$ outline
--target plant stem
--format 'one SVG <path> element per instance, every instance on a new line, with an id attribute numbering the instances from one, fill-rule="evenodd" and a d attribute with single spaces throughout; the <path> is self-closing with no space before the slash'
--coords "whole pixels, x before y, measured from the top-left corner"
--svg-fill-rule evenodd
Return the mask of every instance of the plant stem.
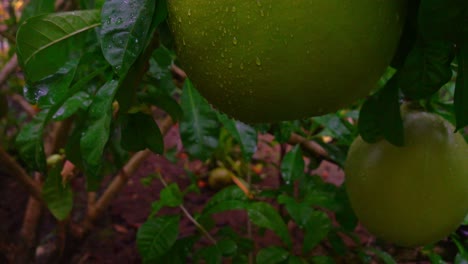
<path id="1" fill-rule="evenodd" d="M 30 194 L 37 200 L 41 203 L 43 203 L 43 200 L 41 192 L 40 187 L 12 157 L 0 146 L 0 163 L 4 169 L 5 168 L 8 173 L 16 178 L 27 190 L 29 194 Z"/>
<path id="2" fill-rule="evenodd" d="M 193 218 L 193 217 L 188 211 L 184 205 L 182 204 L 183 205 L 179 205 L 179 207 L 189 220 L 205 235 L 212 244 L 217 244 L 217 242 L 209 233 L 201 224 L 197 222 L 197 220 Z M 162 175 L 158 175 L 161 177 L 158 177 L 161 182 L 164 186 L 165 187 L 167 187 L 167 182 L 163 179 Z"/>

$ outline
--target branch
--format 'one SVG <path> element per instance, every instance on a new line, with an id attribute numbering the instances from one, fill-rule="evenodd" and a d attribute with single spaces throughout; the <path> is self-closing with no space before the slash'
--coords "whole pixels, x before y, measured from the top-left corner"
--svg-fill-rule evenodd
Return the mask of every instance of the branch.
<path id="1" fill-rule="evenodd" d="M 16 69 L 18 65 L 17 55 L 15 53 L 5 65 L 1 71 L 0 74 L 0 88 L 2 87 L 7 80 L 10 75 L 15 72 Z"/>
<path id="2" fill-rule="evenodd" d="M 42 203 L 43 201 L 40 188 L 38 185 L 14 159 L 0 146 L 0 163 L 6 170 L 10 174 L 16 178 L 27 190 L 34 198 Z"/>
<path id="3" fill-rule="evenodd" d="M 313 153 L 318 157 L 323 159 L 330 160 L 330 157 L 327 151 L 321 146 L 317 143 L 313 141 L 307 139 L 295 133 L 292 133 L 288 143 L 294 145 L 300 144 L 300 145 Z"/>

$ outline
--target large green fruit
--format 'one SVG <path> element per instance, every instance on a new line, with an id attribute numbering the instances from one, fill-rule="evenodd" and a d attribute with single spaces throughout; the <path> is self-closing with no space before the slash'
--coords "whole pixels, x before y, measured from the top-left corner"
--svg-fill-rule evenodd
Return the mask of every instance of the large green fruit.
<path id="1" fill-rule="evenodd" d="M 369 144 L 358 138 L 351 146 L 345 168 L 347 189 L 352 206 L 361 222 L 373 233 L 379 237 L 403 246 L 425 245 L 440 240 L 456 229 L 461 223 L 468 212 L 468 146 L 463 137 L 457 133 L 453 133 L 454 127 L 438 116 L 426 112 L 407 111 L 403 115 L 405 134 L 405 147 L 396 147 L 383 140 L 374 144 Z"/>
<path id="2" fill-rule="evenodd" d="M 231 116 L 247 122 L 265 122 L 296 119 L 324 114 L 339 109 L 368 94 L 389 64 L 398 44 L 404 18 L 406 0 L 270 0 L 168 0 L 169 22 L 175 41 L 180 62 L 190 78 L 202 95 L 215 107 Z"/>

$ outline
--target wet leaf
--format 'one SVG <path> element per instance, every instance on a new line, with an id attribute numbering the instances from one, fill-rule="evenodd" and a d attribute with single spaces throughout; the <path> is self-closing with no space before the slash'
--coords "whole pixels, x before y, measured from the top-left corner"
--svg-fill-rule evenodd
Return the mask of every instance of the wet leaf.
<path id="1" fill-rule="evenodd" d="M 17 51 L 19 63 L 23 66 L 28 81 L 33 83 L 53 74 L 65 64 L 71 57 L 78 57 L 82 49 L 82 43 L 79 38 L 81 34 L 100 25 L 99 11 L 95 10 L 86 10 L 84 11 L 77 11 L 57 13 L 36 16 L 26 20 L 20 27 L 17 34 Z"/>

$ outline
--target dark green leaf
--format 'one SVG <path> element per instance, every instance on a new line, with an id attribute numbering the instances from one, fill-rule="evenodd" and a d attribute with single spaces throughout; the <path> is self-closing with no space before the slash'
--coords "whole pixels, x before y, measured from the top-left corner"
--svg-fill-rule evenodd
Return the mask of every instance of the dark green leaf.
<path id="1" fill-rule="evenodd" d="M 278 247 L 272 247 L 269 247 L 261 249 L 258 253 L 256 257 L 256 263 L 259 264 L 273 264 L 280 263 L 287 260 L 289 256 L 290 255 L 288 251 L 282 248 Z"/>
<path id="2" fill-rule="evenodd" d="M 224 239 L 219 241 L 214 245 L 203 248 L 197 252 L 197 259 L 202 259 L 206 260 L 207 263 L 211 263 L 215 264 L 222 263 L 222 256 L 232 256 L 236 254 L 237 250 L 238 250 L 237 245 L 233 240 L 228 239 Z"/>
<path id="3" fill-rule="evenodd" d="M 139 112 L 134 114 L 129 114 L 125 117 L 126 121 L 122 126 L 122 139 L 121 143 L 123 148 L 129 151 L 138 151 L 143 150 L 147 148 L 155 153 L 162 154 L 164 150 L 164 144 L 163 137 L 160 130 L 158 126 L 155 122 L 152 116 Z"/>
<path id="4" fill-rule="evenodd" d="M 31 84 L 27 84 L 24 89 L 24 94 L 28 101 L 34 104 L 38 104 L 40 109 L 47 108 L 51 107 L 64 101 L 68 94 L 69 88 L 74 78 L 78 64 L 78 60 L 72 60 L 68 62 L 55 73 L 35 83 Z"/>
<path id="5" fill-rule="evenodd" d="M 167 0 L 156 0 L 156 9 L 153 16 L 151 28 L 154 29 L 163 22 L 166 18 L 168 14 L 167 5 Z"/>
<path id="6" fill-rule="evenodd" d="M 421 0 L 413 0 L 411 1 L 407 1 L 407 11 L 405 24 L 403 30 L 397 50 L 391 63 L 391 67 L 398 69 L 402 67 L 407 56 L 412 49 L 417 38 L 418 34 L 417 35 L 418 29 L 418 13 L 419 7 Z"/>
<path id="7" fill-rule="evenodd" d="M 336 212 L 336 218 L 337 220 L 344 229 L 351 232 L 355 229 L 358 223 L 358 220 L 352 208 L 346 191 L 345 190 L 345 185 L 342 185 L 336 194 L 336 200 L 340 203 L 340 207 Z"/>
<path id="8" fill-rule="evenodd" d="M 425 0 L 420 3 L 418 18 L 419 32 L 426 40 L 447 40 L 457 42 L 463 30 L 463 26 L 467 24 L 463 24 L 465 15 L 468 15 L 468 2 L 464 0 Z"/>
<path id="9" fill-rule="evenodd" d="M 468 125 L 468 38 L 459 46 L 457 57 L 458 61 L 458 73 L 456 82 L 456 86 L 454 100 L 455 111 L 456 121 L 456 126 L 457 130 L 458 130 Z"/>
<path id="10" fill-rule="evenodd" d="M 460 253 L 457 254 L 455 258 L 454 264 L 468 264 L 468 254 L 464 253 L 464 254 L 460 252 Z"/>
<path id="11" fill-rule="evenodd" d="M 55 0 L 33 0 L 28 2 L 26 6 L 23 10 L 21 14 L 20 24 L 21 24 L 27 19 L 31 17 L 40 15 L 54 12 L 55 6 Z"/>
<path id="12" fill-rule="evenodd" d="M 290 255 L 288 259 L 288 264 L 307 264 L 309 263 L 305 260 L 297 256 L 291 255 Z"/>
<path id="13" fill-rule="evenodd" d="M 83 133 L 81 137 L 80 144 L 81 154 L 84 159 L 85 170 L 87 178 L 87 188 L 90 190 L 95 190 L 98 186 L 100 180 L 99 173 L 101 166 L 103 151 L 109 137 L 111 120 L 112 118 L 112 105 L 118 86 L 118 81 L 112 80 L 109 81 L 101 87 L 93 98 L 93 101 L 89 107 L 87 119 L 88 125 L 87 129 Z"/>
<path id="14" fill-rule="evenodd" d="M 99 11 L 95 10 L 87 10 L 50 14 L 37 16 L 26 20 L 19 29 L 17 35 L 17 52 L 19 61 L 25 71 L 27 80 L 34 83 L 54 73 L 60 68 L 73 56 L 81 52 L 81 45 L 77 45 L 81 33 L 94 28 L 100 25 Z"/>
<path id="15" fill-rule="evenodd" d="M 281 173 L 282 177 L 286 184 L 291 184 L 297 179 L 298 179 L 304 175 L 305 163 L 303 159 L 302 152 L 299 145 L 297 145 L 285 155 L 281 164 Z"/>
<path id="16" fill-rule="evenodd" d="M 89 106 L 91 104 L 92 100 L 89 94 L 81 91 L 67 98 L 57 111 L 53 114 L 52 119 L 56 121 L 61 121 L 66 119 L 74 114 L 80 109 L 86 110 Z"/>
<path id="17" fill-rule="evenodd" d="M 392 144 L 398 146 L 404 146 L 404 135 L 403 124 L 400 112 L 398 89 L 397 84 L 398 74 L 395 74 L 387 83 L 386 85 L 375 94 L 366 100 L 361 109 L 359 117 L 358 129 L 362 138 L 369 143 L 374 143 L 383 137 Z"/>
<path id="18" fill-rule="evenodd" d="M 152 22 L 149 18 L 153 16 L 155 5 L 154 1 L 150 0 L 109 0 L 104 3 L 101 15 L 102 26 L 100 31 L 101 41 L 101 45 L 104 56 L 107 60 L 114 68 L 116 72 L 119 76 L 124 76 L 141 53 L 146 46 L 148 40 L 150 27 Z"/>
<path id="19" fill-rule="evenodd" d="M 421 99 L 429 97 L 435 93 L 452 78 L 452 72 L 451 63 L 454 57 L 454 47 L 453 43 L 445 41 L 435 41 L 425 42 L 420 39 L 407 57 L 405 63 L 399 72 L 398 79 L 398 84 L 403 93 L 408 97 L 412 99 Z"/>
<path id="20" fill-rule="evenodd" d="M 179 226 L 180 216 L 165 216 L 161 217 L 148 219 L 139 229 L 137 233 L 136 244 L 137 242 L 137 249 L 145 262 L 154 261 L 169 251 L 176 241 L 179 233 Z"/>
<path id="21" fill-rule="evenodd" d="M 308 252 L 327 236 L 328 232 L 331 230 L 332 224 L 330 220 L 327 215 L 323 212 L 312 209 L 308 204 L 304 203 L 299 203 L 290 197 L 284 196 L 285 195 L 278 197 L 278 202 L 285 204 L 286 209 L 291 216 L 294 220 L 300 227 L 305 229 L 305 233 L 303 247 L 303 252 Z"/>
<path id="22" fill-rule="evenodd" d="M 185 150 L 192 156 L 201 160 L 205 160 L 210 157 L 213 151 L 218 146 L 219 128 L 216 113 L 201 95 L 197 91 L 187 78 L 184 85 L 181 101 L 181 105 L 184 113 L 181 121 L 179 127 L 182 140 Z"/>
<path id="23" fill-rule="evenodd" d="M 42 188 L 43 196 L 48 208 L 54 216 L 56 218 L 59 220 L 63 220 L 68 217 L 72 209 L 73 205 L 73 193 L 70 187 L 68 182 L 63 182 L 62 179 L 61 172 L 62 166 L 54 166 L 49 172 Z"/>
<path id="24" fill-rule="evenodd" d="M 174 121 L 178 121 L 182 119 L 183 114 L 181 106 L 177 102 L 166 90 L 161 88 L 149 87 L 148 92 L 139 96 L 142 101 L 156 106 L 164 110 L 171 116 Z"/>
<path id="25" fill-rule="evenodd" d="M 368 250 L 374 253 L 377 257 L 383 261 L 383 263 L 388 264 L 397 264 L 397 263 L 390 254 L 387 253 L 383 251 L 376 248 L 369 248 Z"/>
<path id="26" fill-rule="evenodd" d="M 218 203 L 207 208 L 202 212 L 205 214 L 211 214 L 232 210 L 242 210 L 247 208 L 249 204 L 245 201 L 237 200 L 226 200 Z"/>
<path id="27" fill-rule="evenodd" d="M 42 110 L 28 123 L 23 126 L 18 135 L 16 139 L 16 144 L 21 158 L 26 162 L 27 166 L 33 170 L 37 170 L 45 173 L 46 165 L 46 159 L 44 151 L 43 138 L 45 124 L 48 122 L 49 116 L 49 110 Z"/>
<path id="28" fill-rule="evenodd" d="M 256 225 L 260 227 L 269 229 L 276 233 L 288 246 L 291 246 L 292 244 L 291 238 L 285 223 L 277 211 L 269 204 L 262 202 L 256 202 L 251 204 L 250 204 L 247 210 L 248 211 L 249 219 Z"/>
<path id="29" fill-rule="evenodd" d="M 186 237 L 178 239 L 166 254 L 158 260 L 158 263 L 185 264 L 188 263 L 189 256 L 194 252 L 193 246 L 198 238 L 197 236 L 189 236 L 191 237 Z M 146 261 L 149 262 L 151 261 Z"/>
<path id="30" fill-rule="evenodd" d="M 250 161 L 252 156 L 255 152 L 257 148 L 257 131 L 252 127 L 242 122 L 231 119 L 226 115 L 218 112 L 218 117 L 222 124 L 240 145 L 243 155 L 243 156 L 246 161 Z"/>
<path id="31" fill-rule="evenodd" d="M 312 263 L 315 264 L 335 264 L 335 262 L 333 258 L 332 257 L 324 256 L 316 256 L 312 258 Z"/>
<path id="32" fill-rule="evenodd" d="M 244 192 L 237 186 L 232 185 L 225 188 L 224 188 L 218 192 L 212 197 L 211 198 L 205 206 L 205 210 L 206 210 L 215 205 L 222 202 L 230 200 L 237 200 L 244 201 L 248 200 Z"/>
<path id="33" fill-rule="evenodd" d="M 334 231 L 330 231 L 328 235 L 328 239 L 332 247 L 335 252 L 342 256 L 345 256 L 347 251 L 347 247 L 343 240 L 338 234 L 338 233 Z"/>

